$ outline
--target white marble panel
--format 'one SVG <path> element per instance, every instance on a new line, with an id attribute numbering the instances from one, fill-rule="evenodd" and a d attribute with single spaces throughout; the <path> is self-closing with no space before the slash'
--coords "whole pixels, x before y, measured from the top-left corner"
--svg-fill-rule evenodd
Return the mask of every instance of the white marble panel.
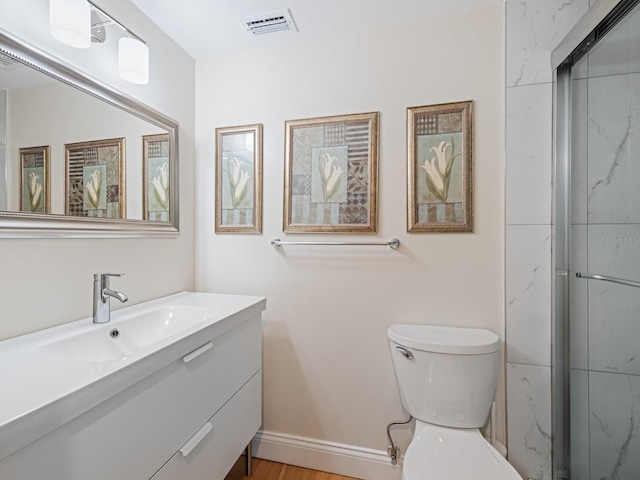
<path id="1" fill-rule="evenodd" d="M 582 224 L 587 223 L 588 176 L 588 82 L 585 78 L 572 81 L 571 146 L 571 223 L 576 224 Z"/>
<path id="2" fill-rule="evenodd" d="M 506 224 L 551 224 L 552 176 L 552 84 L 541 84 L 507 89 L 506 166 Z"/>
<path id="3" fill-rule="evenodd" d="M 623 375 L 599 372 L 590 372 L 589 377 L 591 475 L 591 480 L 610 479 L 637 479 L 640 471 L 640 376 Z"/>
<path id="4" fill-rule="evenodd" d="M 570 287 L 570 305 L 569 309 L 570 325 L 570 362 L 571 368 L 588 369 L 588 282 L 575 276 L 576 272 L 587 272 L 587 225 L 571 225 L 571 266 L 569 283 Z"/>
<path id="5" fill-rule="evenodd" d="M 630 146 L 638 145 L 640 114 L 640 81 L 639 74 L 630 74 L 593 78 L 588 80 L 589 84 L 588 173 L 588 223 L 640 223 L 640 156 L 629 156 Z"/>
<path id="6" fill-rule="evenodd" d="M 570 402 L 571 456 L 570 463 L 572 480 L 590 480 L 589 465 L 589 391 L 588 372 L 585 370 L 578 370 L 572 369 L 570 377 Z"/>
<path id="7" fill-rule="evenodd" d="M 551 0 L 506 0 L 506 61 L 507 86 L 522 85 L 538 83 L 547 83 L 552 81 L 550 54 L 560 41 L 570 30 L 584 13 L 588 10 L 590 0 L 566 0 L 562 2 Z"/>
<path id="8" fill-rule="evenodd" d="M 551 368 L 547 367 L 507 363 L 507 391 L 508 443 L 508 459 L 523 477 L 541 480 L 551 480 L 552 463 L 551 448 Z"/>
<path id="9" fill-rule="evenodd" d="M 637 288 L 598 280 L 586 280 L 588 284 L 589 306 L 589 369 L 595 370 L 634 374 L 640 374 L 640 321 L 638 317 L 640 310 L 640 296 Z M 640 225 L 620 225 L 589 225 L 588 230 L 588 268 L 589 272 L 640 281 Z"/>
<path id="10" fill-rule="evenodd" d="M 551 353 L 551 249 L 552 240 L 550 225 L 508 225 L 506 235 L 506 321 L 507 361 L 512 362 L 539 365 L 550 365 Z"/>

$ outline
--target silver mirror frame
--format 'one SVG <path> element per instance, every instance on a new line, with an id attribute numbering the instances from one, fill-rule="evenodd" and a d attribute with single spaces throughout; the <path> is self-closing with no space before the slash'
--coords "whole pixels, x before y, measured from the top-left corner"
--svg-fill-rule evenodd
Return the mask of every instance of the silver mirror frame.
<path id="1" fill-rule="evenodd" d="M 179 197 L 178 122 L 101 82 L 80 72 L 70 65 L 0 28 L 0 53 L 14 59 L 73 87 L 166 130 L 169 134 L 171 166 L 170 183 L 170 209 L 169 222 L 156 222 L 140 220 L 112 219 L 95 219 L 52 214 L 40 215 L 21 212 L 0 211 L 0 238 L 102 238 L 179 237 Z"/>

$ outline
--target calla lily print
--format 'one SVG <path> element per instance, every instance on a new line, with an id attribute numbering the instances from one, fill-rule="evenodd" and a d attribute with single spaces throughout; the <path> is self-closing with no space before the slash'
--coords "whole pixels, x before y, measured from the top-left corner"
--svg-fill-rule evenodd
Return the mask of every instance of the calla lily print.
<path id="1" fill-rule="evenodd" d="M 473 232 L 473 101 L 460 102 L 407 108 L 408 146 L 407 231 L 411 233 L 454 232 Z"/>
<path id="2" fill-rule="evenodd" d="M 102 175 L 100 170 L 94 170 L 90 175 L 90 181 L 84 186 L 87 190 L 88 196 L 88 200 L 90 204 L 93 208 L 97 209 L 99 208 L 101 188 L 102 186 Z"/>
<path id="3" fill-rule="evenodd" d="M 340 166 L 333 165 L 333 162 L 337 161 L 337 157 L 332 156 L 328 153 L 324 153 L 321 157 L 318 167 L 320 171 L 320 175 L 322 186 L 323 197 L 325 202 L 331 199 L 335 195 L 339 188 L 340 184 L 340 177 L 344 172 Z"/>
<path id="4" fill-rule="evenodd" d="M 33 172 L 29 173 L 29 178 L 27 186 L 28 187 L 29 197 L 30 202 L 29 203 L 30 211 L 33 212 L 37 211 L 38 206 L 42 198 L 43 186 L 39 181 L 40 177 Z"/>
<path id="5" fill-rule="evenodd" d="M 169 166 L 168 162 L 164 162 L 161 166 L 157 168 L 159 175 L 154 177 L 151 182 L 153 186 L 154 190 L 154 195 L 156 199 L 160 206 L 166 210 L 168 210 L 169 176 L 168 168 Z"/>
<path id="6" fill-rule="evenodd" d="M 241 168 L 245 162 L 234 158 L 229 159 L 229 164 L 233 166 L 232 172 L 227 171 L 231 188 L 231 199 L 233 208 L 236 208 L 240 204 L 247 194 L 248 181 L 251 177 L 247 171 Z"/>
<path id="7" fill-rule="evenodd" d="M 449 188 L 451 171 L 454 161 L 461 154 L 455 154 L 455 145 L 452 137 L 450 142 L 441 141 L 438 147 L 433 147 L 429 150 L 436 154 L 430 159 L 425 159 L 424 164 L 419 166 L 426 171 L 426 182 L 429 189 L 440 201 L 446 202 Z M 447 149 L 451 150 L 447 157 Z"/>

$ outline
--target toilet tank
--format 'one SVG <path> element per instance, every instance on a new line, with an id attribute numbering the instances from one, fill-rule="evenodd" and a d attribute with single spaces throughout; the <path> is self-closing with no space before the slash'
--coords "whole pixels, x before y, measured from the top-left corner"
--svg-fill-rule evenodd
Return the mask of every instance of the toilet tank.
<path id="1" fill-rule="evenodd" d="M 497 384 L 501 343 L 498 335 L 483 329 L 418 325 L 398 325 L 390 326 L 388 333 L 394 368 L 403 405 L 414 418 L 437 425 L 460 428 L 479 428 L 485 424 L 489 415 Z"/>

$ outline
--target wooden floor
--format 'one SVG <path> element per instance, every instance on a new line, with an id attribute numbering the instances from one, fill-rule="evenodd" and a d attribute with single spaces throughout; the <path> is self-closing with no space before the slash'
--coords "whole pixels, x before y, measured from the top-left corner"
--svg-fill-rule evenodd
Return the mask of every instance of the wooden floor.
<path id="1" fill-rule="evenodd" d="M 251 477 L 245 476 L 245 458 L 242 456 L 224 480 L 355 480 L 351 477 L 348 477 L 295 466 L 278 463 L 256 458 L 253 461 L 253 472 Z"/>

